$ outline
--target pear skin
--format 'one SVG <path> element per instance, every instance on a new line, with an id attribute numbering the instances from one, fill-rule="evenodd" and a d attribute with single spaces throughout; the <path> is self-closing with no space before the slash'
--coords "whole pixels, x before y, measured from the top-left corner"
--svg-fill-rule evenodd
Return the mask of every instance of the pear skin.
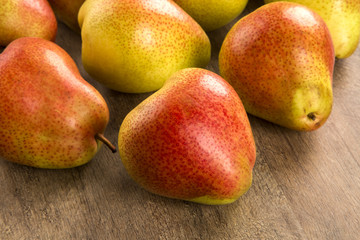
<path id="1" fill-rule="evenodd" d="M 333 100 L 332 89 L 332 82 L 335 58 L 332 40 L 328 28 L 320 16 L 308 8 L 299 4 L 286 2 L 276 2 L 261 7 L 238 21 L 228 33 L 221 48 L 219 56 L 219 67 L 221 75 L 233 86 L 239 95 L 248 113 L 288 128 L 305 131 L 315 130 L 324 124 L 331 112 Z"/>
<path id="2" fill-rule="evenodd" d="M 102 136 L 109 119 L 109 113 L 107 105 L 100 93 L 82 78 L 74 62 L 68 54 L 54 43 L 40 38 L 21 38 L 12 42 L 0 55 L 0 157 L 9 161 L 40 168 L 68 168 L 78 166 L 89 162 L 99 149 Z"/>
<path id="3" fill-rule="evenodd" d="M 54 41 L 57 33 L 57 24 L 55 16 L 49 4 L 46 0 L 12 0 L 10 1 L 3 1 L 0 5 L 0 46 L 6 46 L 14 40 L 23 37 L 37 37 L 49 40 Z"/>
<path id="4" fill-rule="evenodd" d="M 323 18 L 327 25 L 330 31 L 333 40 L 335 52 L 335 56 L 338 58 L 345 58 L 351 56 L 356 49 L 358 45 L 360 36 L 360 0 L 329 0 L 325 1 L 321 0 L 288 0 L 286 1 L 302 4 L 314 10 Z M 275 2 L 277 0 L 265 0 L 265 3 Z"/>
<path id="5" fill-rule="evenodd" d="M 120 156 L 125 167 L 130 176 L 139 184 L 148 191 L 166 197 L 213 205 L 218 204 L 227 204 L 233 202 L 248 190 L 252 181 L 252 170 L 255 162 L 256 154 L 255 145 L 250 125 L 247 116 L 240 99 L 232 87 L 218 75 L 207 70 L 195 68 L 190 68 L 179 71 L 166 81 L 163 87 L 141 103 L 128 114 L 121 125 L 118 139 Z"/>
<path id="6" fill-rule="evenodd" d="M 78 13 L 80 8 L 85 1 L 86 0 L 48 0 L 56 16 L 60 21 L 64 23 L 75 32 L 80 33 L 80 28 L 78 22 Z"/>
<path id="7" fill-rule="evenodd" d="M 82 59 L 85 70 L 95 79 L 112 89 L 123 92 L 137 93 L 154 91 L 160 88 L 163 84 L 174 72 L 187 67 L 206 67 L 210 59 L 210 42 L 206 34 L 198 24 L 184 11 L 172 1 L 168 0 L 124 0 L 120 1 L 114 0 L 87 0 L 80 9 L 78 18 L 81 29 L 82 42 Z"/>
<path id="8" fill-rule="evenodd" d="M 205 31 L 212 31 L 221 27 L 229 23 L 238 16 L 242 13 L 247 4 L 248 0 L 173 0 L 181 7 L 200 24 Z"/>

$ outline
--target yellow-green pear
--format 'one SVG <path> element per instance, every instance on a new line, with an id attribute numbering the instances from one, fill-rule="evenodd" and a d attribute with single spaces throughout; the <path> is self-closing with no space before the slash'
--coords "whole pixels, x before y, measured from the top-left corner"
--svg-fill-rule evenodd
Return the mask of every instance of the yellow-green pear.
<path id="1" fill-rule="evenodd" d="M 302 5 L 288 2 L 276 2 L 261 7 L 238 21 L 229 32 L 224 41 L 220 51 L 219 60 L 219 67 L 221 75 L 234 87 L 244 104 L 246 111 L 251 114 L 288 128 L 306 131 L 314 130 L 323 125 L 330 115 L 333 100 L 332 89 L 332 82 L 335 57 L 330 33 L 324 21 L 317 13 Z"/>
<path id="2" fill-rule="evenodd" d="M 345 58 L 350 56 L 357 48 L 360 36 L 360 0 L 289 0 L 285 0 L 287 1 L 302 4 L 314 10 L 323 18 L 327 25 L 331 33 L 334 45 L 336 57 L 341 58 Z M 277 1 L 279 0 L 265 0 L 265 3 L 268 3 Z"/>
<path id="3" fill-rule="evenodd" d="M 205 31 L 211 31 L 219 28 L 227 24 L 237 17 L 244 9 L 247 4 L 248 0 L 173 0 L 178 4 L 202 26 Z"/>
<path id="4" fill-rule="evenodd" d="M 206 67 L 210 59 L 210 42 L 205 32 L 189 15 L 171 0 L 91 0 L 87 0 L 81 7 L 78 18 L 81 29 L 82 42 L 82 59 L 85 70 L 95 79 L 112 89 L 123 92 L 139 93 L 153 91 L 159 89 L 163 84 L 174 72 L 187 67 Z"/>

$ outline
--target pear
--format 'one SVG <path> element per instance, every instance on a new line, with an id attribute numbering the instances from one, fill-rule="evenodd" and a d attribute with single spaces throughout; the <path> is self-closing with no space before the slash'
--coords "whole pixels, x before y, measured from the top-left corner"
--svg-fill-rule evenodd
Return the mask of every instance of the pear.
<path id="1" fill-rule="evenodd" d="M 15 39 L 22 37 L 38 37 L 53 41 L 55 40 L 57 29 L 57 24 L 55 16 L 49 4 L 46 0 L 9 0 L 7 1 L 3 1 L 0 5 L 0 46 L 6 46 Z"/>
<path id="2" fill-rule="evenodd" d="M 55 14 L 60 21 L 64 23 L 70 28 L 74 31 L 80 33 L 80 28 L 78 22 L 78 13 L 80 8 L 85 1 L 86 0 L 48 0 L 55 13 Z"/>
<path id="3" fill-rule="evenodd" d="M 9 161 L 25 165 L 42 168 L 68 168 L 77 166 L 87 163 L 99 149 L 102 140 L 115 151 L 114 147 L 104 138 L 103 134 L 109 119 L 109 111 L 105 101 L 98 91 L 82 78 L 74 62 L 68 54 L 58 46 L 50 41 L 39 38 L 25 38 L 14 40 L 0 55 L 0 156 Z"/>
<path id="4" fill-rule="evenodd" d="M 247 4 L 248 0 L 173 0 L 181 7 L 200 24 L 205 31 L 211 31 L 219 28 L 229 23 L 241 14 Z"/>
<path id="5" fill-rule="evenodd" d="M 316 0 L 318 1 L 310 0 L 286 0 L 288 1 L 297 3 L 302 4 L 314 10 L 323 18 L 327 25 L 330 31 L 334 45 L 335 53 L 336 58 L 345 58 L 351 56 L 356 49 L 358 45 L 360 34 L 360 0 L 330 0 L 324 1 Z M 265 3 L 275 2 L 277 0 L 265 0 Z"/>
<path id="6" fill-rule="evenodd" d="M 276 2 L 261 7 L 238 21 L 228 33 L 221 48 L 219 56 L 219 65 L 220 73 L 236 90 L 244 104 L 246 111 L 251 114 L 288 128 L 306 131 L 315 130 L 324 124 L 331 112 L 333 99 L 332 90 L 332 82 L 335 58 L 332 40 L 328 29 L 322 18 L 312 10 L 299 4 L 286 2 Z"/>
<path id="7" fill-rule="evenodd" d="M 164 86 L 132 110 L 125 118 L 120 128 L 118 140 L 119 152 L 123 163 L 130 176 L 145 189 L 153 193 L 172 198 L 207 204 L 227 204 L 233 202 L 248 190 L 252 181 L 252 170 L 255 162 L 256 154 L 254 140 L 249 122 L 241 101 L 232 87 L 218 75 L 207 70 L 196 68 L 191 68 L 178 71 L 165 82 Z"/>
<path id="8" fill-rule="evenodd" d="M 210 59 L 210 42 L 206 34 L 198 24 L 185 12 L 171 0 L 149 0 L 145 1 L 139 0 L 87 0 L 81 8 L 78 16 L 81 29 L 82 42 L 82 59 L 85 70 L 94 78 L 108 87 L 117 91 L 134 93 L 149 92 L 159 89 L 163 84 L 174 72 L 187 67 L 205 67 Z"/>

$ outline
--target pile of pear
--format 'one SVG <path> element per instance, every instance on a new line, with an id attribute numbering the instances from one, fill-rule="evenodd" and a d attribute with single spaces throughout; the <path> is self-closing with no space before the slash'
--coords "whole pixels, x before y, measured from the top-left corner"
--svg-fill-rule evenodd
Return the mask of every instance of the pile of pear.
<path id="1" fill-rule="evenodd" d="M 143 188 L 161 196 L 212 205 L 233 203 L 250 188 L 256 157 L 255 143 L 247 113 L 284 127 L 300 131 L 312 131 L 324 125 L 330 115 L 333 103 L 332 83 L 335 59 L 350 57 L 358 45 L 360 33 L 360 0 L 309 1 L 305 0 L 279 1 L 265 0 L 265 5 L 239 19 L 226 35 L 219 53 L 219 75 L 206 69 L 211 57 L 211 44 L 206 32 L 223 27 L 238 17 L 247 5 L 247 0 L 220 1 L 204 0 L 73 0 L 11 0 L 0 6 L 0 46 L 7 47 L 0 55 L 0 157 L 9 161 L 33 167 L 53 169 L 70 168 L 82 165 L 93 159 L 103 143 L 114 152 L 118 149 L 123 164 L 129 175 Z M 117 149 L 103 134 L 109 121 L 109 109 L 102 95 L 81 76 L 76 64 L 66 52 L 54 43 L 57 31 L 57 18 L 82 37 L 82 64 L 91 77 L 107 87 L 120 92 L 134 93 L 155 92 L 129 112 L 120 125 Z"/>

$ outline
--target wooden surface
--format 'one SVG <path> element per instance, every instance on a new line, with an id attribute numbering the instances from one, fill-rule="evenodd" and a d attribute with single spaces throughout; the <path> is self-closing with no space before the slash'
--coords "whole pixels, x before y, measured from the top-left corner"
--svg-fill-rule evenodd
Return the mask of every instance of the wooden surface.
<path id="1" fill-rule="evenodd" d="M 225 206 L 208 206 L 160 197 L 147 192 L 136 185 L 127 174 L 118 155 L 103 147 L 91 162 L 78 168 L 65 170 L 43 170 L 14 164 L 0 159 L 0 239 L 213 239 L 357 239 L 360 232 L 360 143 L 358 139 L 360 133 L 360 48 L 350 58 L 336 61 L 334 79 L 334 103 L 332 115 L 324 126 L 315 132 L 304 133 L 292 131 L 251 116 L 250 120 L 257 147 L 257 158 L 254 170 L 253 184 L 249 191 L 236 202 Z M 105 134 L 113 143 L 117 143 L 117 135 L 121 123 L 127 113 L 150 94 L 124 94 L 107 89 L 96 82 L 84 71 L 81 62 L 81 40 L 79 36 L 60 23 L 56 43 L 70 53 L 78 65 L 83 76 L 101 92 L 109 105 L 111 118 Z M 218 72 L 217 57 L 222 41 L 233 23 L 209 34 L 213 49 L 213 57 L 208 69 Z M 261 0 L 251 0 L 242 17 L 262 4 Z"/>

